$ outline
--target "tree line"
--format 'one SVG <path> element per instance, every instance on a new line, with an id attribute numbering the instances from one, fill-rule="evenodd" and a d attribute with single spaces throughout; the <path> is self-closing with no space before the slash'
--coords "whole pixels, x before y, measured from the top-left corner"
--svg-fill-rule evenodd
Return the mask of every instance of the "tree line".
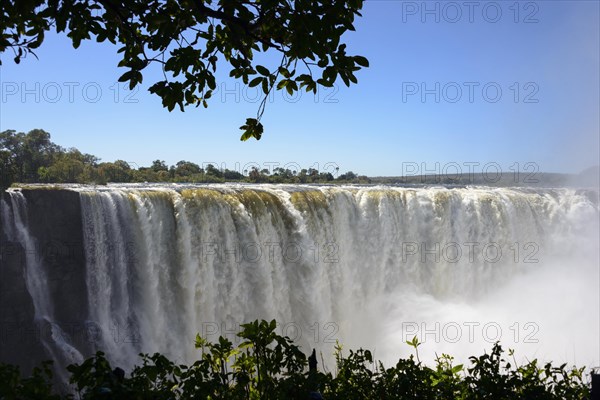
<path id="1" fill-rule="evenodd" d="M 167 165 L 165 161 L 155 159 L 150 166 L 134 167 L 125 161 L 103 162 L 96 156 L 82 152 L 75 148 L 64 148 L 52 142 L 50 133 L 40 129 L 35 129 L 26 133 L 7 130 L 0 132 L 0 188 L 8 188 L 14 183 L 73 183 L 94 184 L 146 182 L 211 183 L 228 182 L 278 183 L 369 183 L 370 179 L 365 176 L 360 176 L 351 171 L 335 176 L 330 172 L 321 172 L 313 168 L 294 170 L 279 167 L 272 170 L 253 167 L 249 170 L 239 171 L 218 168 L 210 163 L 204 168 L 193 162 L 182 160 L 173 165 Z"/>

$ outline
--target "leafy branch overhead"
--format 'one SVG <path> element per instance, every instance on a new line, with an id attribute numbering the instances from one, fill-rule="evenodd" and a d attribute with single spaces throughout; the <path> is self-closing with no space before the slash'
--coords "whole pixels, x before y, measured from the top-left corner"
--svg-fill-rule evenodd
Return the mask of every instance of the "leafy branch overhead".
<path id="1" fill-rule="evenodd" d="M 341 42 L 342 35 L 349 30 L 354 31 L 354 16 L 360 16 L 363 0 L 318 1 L 310 0 L 97 0 L 93 1 L 61 0 L 35 1 L 4 2 L 0 17 L 0 53 L 12 48 L 16 64 L 28 54 L 32 54 L 43 43 L 45 31 L 66 32 L 76 49 L 83 40 L 108 41 L 119 46 L 118 51 L 123 56 L 118 65 L 128 70 L 118 79 L 133 88 L 143 81 L 143 74 L 152 63 L 159 64 L 162 68 L 164 79 L 152 84 L 148 91 L 161 97 L 163 106 L 171 112 L 177 105 L 181 110 L 190 105 L 206 107 L 216 87 L 215 73 L 219 62 L 227 62 L 231 68 L 229 75 L 252 87 L 261 87 L 264 97 L 258 108 L 256 118 L 248 118 L 242 128 L 242 140 L 261 137 L 263 130 L 261 120 L 269 91 L 285 89 L 290 94 L 300 90 L 316 93 L 318 86 L 331 87 L 339 77 L 347 86 L 358 81 L 354 73 L 369 64 L 365 57 L 346 54 L 346 44 Z M 262 52 L 279 53 L 279 65 L 265 66 L 254 63 L 255 55 Z"/>

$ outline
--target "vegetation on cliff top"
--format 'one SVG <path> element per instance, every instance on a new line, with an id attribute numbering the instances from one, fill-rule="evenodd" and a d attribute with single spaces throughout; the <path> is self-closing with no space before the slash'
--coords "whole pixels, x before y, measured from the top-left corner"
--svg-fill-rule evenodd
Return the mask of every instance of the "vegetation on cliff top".
<path id="1" fill-rule="evenodd" d="M 50 134 L 42 129 L 35 129 L 27 133 L 8 130 L 0 132 L 0 189 L 9 187 L 14 183 L 87 183 L 94 184 L 142 182 L 177 182 L 200 183 L 237 182 L 268 183 L 323 183 L 342 182 L 369 183 L 368 177 L 361 177 L 350 171 L 339 175 L 337 170 L 323 172 L 312 168 L 295 170 L 287 168 L 261 169 L 255 166 L 239 171 L 218 168 L 210 163 L 202 167 L 195 163 L 183 160 L 171 166 L 160 160 L 156 160 L 148 167 L 136 167 L 125 161 L 103 162 L 96 156 L 84 153 L 75 148 L 66 149 L 52 142 Z"/>

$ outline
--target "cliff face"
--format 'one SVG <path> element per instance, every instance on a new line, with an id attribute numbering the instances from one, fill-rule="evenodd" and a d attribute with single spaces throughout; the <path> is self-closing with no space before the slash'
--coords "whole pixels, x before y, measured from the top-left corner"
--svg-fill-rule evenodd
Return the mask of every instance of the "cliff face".
<path id="1" fill-rule="evenodd" d="M 24 274 L 25 262 L 25 250 L 19 242 L 11 240 L 5 226 L 11 222 L 4 220 L 0 224 L 0 361 L 18 365 L 27 370 L 33 366 L 35 360 L 43 356 L 43 350 L 34 325 L 34 309 L 32 300 L 27 290 Z M 2 199 L 10 208 L 11 202 L 10 197 L 6 192 L 2 192 Z M 0 214 L 0 218 L 6 219 L 5 214 Z"/>
<path id="2" fill-rule="evenodd" d="M 29 249 L 14 238 L 14 221 L 0 221 L 0 361 L 18 365 L 26 372 L 43 360 L 54 358 L 47 350 L 43 343 L 63 340 L 66 334 L 72 343 L 83 352 L 89 353 L 89 335 L 86 331 L 87 297 L 85 287 L 85 261 L 83 245 L 81 212 L 79 194 L 68 190 L 33 190 L 22 189 L 27 204 L 26 212 L 21 215 L 26 218 L 29 236 L 33 239 Z M 34 262 L 42 273 L 44 283 L 47 289 L 45 293 L 28 289 L 27 267 L 31 268 Z M 52 315 L 40 315 L 36 318 L 33 297 L 37 295 L 48 296 L 37 301 L 52 303 Z M 3 205 L 8 206 L 10 217 L 16 211 L 9 192 L 1 192 Z M 46 321 L 47 317 L 60 327 L 61 334 Z M 7 220 L 7 212 L 1 217 Z"/>

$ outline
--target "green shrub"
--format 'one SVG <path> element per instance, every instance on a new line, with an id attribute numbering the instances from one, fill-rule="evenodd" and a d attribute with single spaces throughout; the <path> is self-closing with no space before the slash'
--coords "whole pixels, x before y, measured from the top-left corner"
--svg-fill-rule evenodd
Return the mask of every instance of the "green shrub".
<path id="1" fill-rule="evenodd" d="M 437 358 L 434 368 L 425 365 L 419 360 L 418 351 L 420 344 L 415 338 L 407 343 L 415 349 L 415 355 L 398 361 L 395 366 L 387 368 L 375 360 L 369 350 L 349 351 L 348 356 L 343 356 L 343 349 L 338 343 L 335 349 L 336 373 L 307 371 L 307 358 L 289 338 L 277 335 L 275 321 L 268 322 L 263 320 L 242 325 L 240 346 L 235 346 L 223 336 L 214 344 L 197 335 L 195 345 L 199 352 L 199 360 L 188 366 L 175 364 L 160 354 L 140 354 L 141 362 L 127 377 L 125 371 L 113 367 L 101 352 L 79 364 L 69 366 L 70 382 L 76 393 L 64 395 L 52 394 L 52 374 L 50 361 L 43 363 L 41 368 L 35 368 L 31 377 L 22 379 L 18 367 L 0 364 L 0 400 L 34 399 L 39 400 L 81 399 L 90 400 L 112 399 L 116 400 L 225 399 L 231 400 L 244 399 L 290 400 L 311 398 L 310 392 L 320 392 L 326 400 L 380 399 L 456 399 L 460 400 L 507 399 L 547 400 L 570 399 L 587 399 L 590 395 L 590 385 L 583 368 L 566 368 L 566 364 L 556 367 L 549 363 L 540 368 L 536 359 L 520 367 L 514 360 L 513 351 L 507 352 L 513 359 L 513 364 L 504 358 L 504 351 L 498 343 L 494 345 L 490 354 L 470 358 L 470 366 L 454 365 L 452 356 L 444 354 Z"/>

